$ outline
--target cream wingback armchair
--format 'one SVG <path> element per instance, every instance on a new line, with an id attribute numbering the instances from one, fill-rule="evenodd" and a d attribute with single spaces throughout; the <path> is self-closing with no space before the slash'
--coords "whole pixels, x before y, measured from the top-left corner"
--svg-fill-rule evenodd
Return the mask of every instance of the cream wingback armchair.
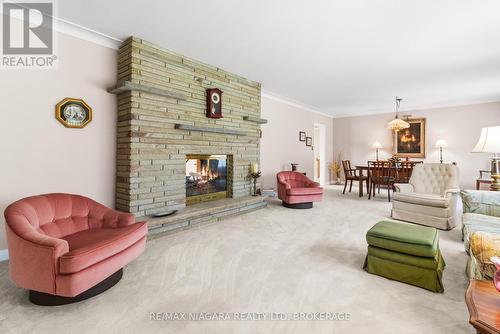
<path id="1" fill-rule="evenodd" d="M 395 184 L 395 189 L 392 212 L 392 218 L 434 227 L 445 230 L 453 229 L 461 219 L 462 204 L 459 192 L 459 185 L 458 168 L 453 164 L 425 163 L 427 164 L 419 164 L 415 166 L 408 184 Z"/>

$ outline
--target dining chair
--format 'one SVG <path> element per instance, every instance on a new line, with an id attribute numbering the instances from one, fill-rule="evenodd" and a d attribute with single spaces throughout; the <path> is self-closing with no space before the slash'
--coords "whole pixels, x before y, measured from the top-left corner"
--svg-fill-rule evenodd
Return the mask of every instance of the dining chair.
<path id="1" fill-rule="evenodd" d="M 361 177 L 361 181 L 360 180 L 359 175 L 361 175 L 357 173 L 362 173 L 362 171 L 355 168 L 352 168 L 350 160 L 342 160 L 342 166 L 344 171 L 345 181 L 344 189 L 343 190 L 343 194 L 345 194 L 346 186 L 347 188 L 347 183 L 350 181 L 349 193 L 350 191 L 351 193 L 353 181 L 366 182 L 366 186 L 367 192 L 369 191 L 368 176 L 362 175 Z"/>
<path id="2" fill-rule="evenodd" d="M 388 193 L 388 200 L 390 203 L 390 192 L 395 182 L 396 178 L 395 174 L 396 170 L 389 162 L 369 161 L 368 163 L 369 185 L 369 189 L 368 191 L 369 195 L 368 199 L 371 199 L 372 193 L 375 197 L 375 191 L 378 186 L 379 192 L 381 186 L 386 186 Z"/>
<path id="3" fill-rule="evenodd" d="M 414 166 L 423 162 L 419 161 L 402 161 L 397 169 L 395 174 L 396 176 L 396 183 L 408 183 L 410 178 L 411 177 Z"/>

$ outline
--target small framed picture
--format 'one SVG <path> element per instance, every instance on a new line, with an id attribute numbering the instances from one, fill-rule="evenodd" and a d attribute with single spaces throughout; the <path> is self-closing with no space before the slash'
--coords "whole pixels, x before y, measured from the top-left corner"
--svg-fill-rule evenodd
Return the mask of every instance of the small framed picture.
<path id="1" fill-rule="evenodd" d="M 306 141 L 306 133 L 302 131 L 300 131 L 299 134 L 299 141 L 303 141 L 302 142 Z"/>
<path id="2" fill-rule="evenodd" d="M 312 146 L 312 137 L 306 137 L 306 146 Z"/>
<path id="3" fill-rule="evenodd" d="M 55 110 L 55 115 L 57 120 L 66 127 L 71 128 L 82 128 L 92 121 L 92 108 L 86 103 L 81 99 L 69 98 L 65 98 L 56 105 Z"/>

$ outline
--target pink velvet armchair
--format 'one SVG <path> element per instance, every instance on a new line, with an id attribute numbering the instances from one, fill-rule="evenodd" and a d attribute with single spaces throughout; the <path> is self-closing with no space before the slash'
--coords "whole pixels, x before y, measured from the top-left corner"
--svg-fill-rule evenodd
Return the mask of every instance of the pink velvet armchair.
<path id="1" fill-rule="evenodd" d="M 300 209 L 313 208 L 313 202 L 321 201 L 323 196 L 323 188 L 319 186 L 319 184 L 311 180 L 301 173 L 292 171 L 282 171 L 277 174 L 278 197 L 282 202 L 283 206 L 291 208 Z"/>
<path id="2" fill-rule="evenodd" d="M 86 197 L 68 194 L 57 193 L 24 198 L 8 206 L 5 211 L 7 239 L 9 250 L 9 266 L 11 279 L 19 286 L 30 290 L 30 299 L 33 303 L 41 305 L 62 305 L 86 299 L 104 291 L 118 282 L 122 276 L 122 268 L 141 254 L 145 247 L 147 228 L 144 222 L 136 223 L 133 215 L 112 210 Z"/>

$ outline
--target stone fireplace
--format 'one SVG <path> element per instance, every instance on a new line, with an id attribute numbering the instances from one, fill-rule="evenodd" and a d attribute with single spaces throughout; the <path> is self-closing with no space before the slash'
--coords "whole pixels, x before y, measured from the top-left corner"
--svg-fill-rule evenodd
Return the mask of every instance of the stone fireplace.
<path id="1" fill-rule="evenodd" d="M 251 164 L 259 162 L 260 146 L 260 126 L 265 120 L 260 119 L 261 95 L 260 84 L 217 68 L 171 52 L 140 39 L 132 37 L 125 41 L 118 51 L 118 81 L 116 86 L 107 90 L 118 96 L 116 204 L 117 209 L 133 213 L 138 217 L 152 215 L 219 198 L 240 199 L 251 194 L 252 189 L 249 171 Z M 222 92 L 222 119 L 206 118 L 206 92 L 207 88 L 219 88 Z"/>

